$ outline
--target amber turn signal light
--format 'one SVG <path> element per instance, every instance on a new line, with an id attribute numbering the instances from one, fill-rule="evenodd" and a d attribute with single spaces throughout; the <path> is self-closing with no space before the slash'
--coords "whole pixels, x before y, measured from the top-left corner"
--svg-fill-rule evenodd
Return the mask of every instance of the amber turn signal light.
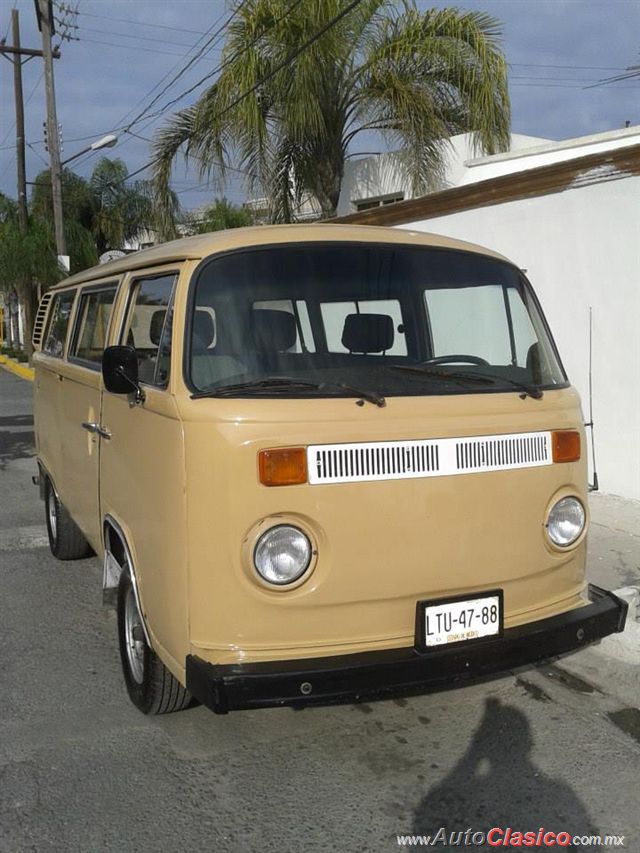
<path id="1" fill-rule="evenodd" d="M 305 448 L 301 447 L 293 448 L 279 448 L 260 451 L 258 457 L 260 482 L 266 486 L 277 486 L 302 484 L 307 482 L 307 465 Z"/>
<path id="2" fill-rule="evenodd" d="M 578 461 L 581 455 L 581 449 L 580 434 L 576 431 L 552 431 L 552 454 L 554 463 L 560 462 L 564 463 Z"/>

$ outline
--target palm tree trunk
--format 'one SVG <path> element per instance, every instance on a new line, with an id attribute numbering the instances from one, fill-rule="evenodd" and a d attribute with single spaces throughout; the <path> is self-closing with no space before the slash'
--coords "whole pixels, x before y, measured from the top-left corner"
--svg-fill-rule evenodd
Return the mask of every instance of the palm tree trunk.
<path id="1" fill-rule="evenodd" d="M 318 201 L 322 212 L 322 219 L 329 219 L 336 217 L 344 170 L 344 153 L 341 145 L 334 147 L 334 151 L 324 151 L 320 153 L 316 160 L 310 188 Z"/>

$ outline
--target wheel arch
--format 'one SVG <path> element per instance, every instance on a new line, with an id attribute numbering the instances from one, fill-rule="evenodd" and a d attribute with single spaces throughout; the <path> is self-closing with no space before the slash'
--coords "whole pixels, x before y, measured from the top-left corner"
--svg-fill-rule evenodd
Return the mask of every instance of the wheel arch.
<path id="1" fill-rule="evenodd" d="M 150 648 L 153 648 L 147 624 L 146 616 L 142 606 L 134 562 L 127 538 L 121 526 L 111 515 L 107 514 L 103 522 L 104 554 L 103 577 L 103 604 L 112 607 L 116 604 L 118 587 L 123 570 L 128 567 L 137 607 L 141 618 L 146 641 Z"/>

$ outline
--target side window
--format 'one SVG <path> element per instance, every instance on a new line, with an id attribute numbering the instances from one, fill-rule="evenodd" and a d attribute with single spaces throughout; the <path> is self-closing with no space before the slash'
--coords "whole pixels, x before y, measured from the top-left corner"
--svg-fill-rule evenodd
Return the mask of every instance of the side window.
<path id="1" fill-rule="evenodd" d="M 491 364 L 511 364 L 511 352 L 509 332 L 502 286 L 496 285 L 455 288 L 444 288 L 425 291 L 424 298 L 430 320 L 434 356 L 469 354 L 485 359 Z"/>
<path id="2" fill-rule="evenodd" d="M 99 290 L 94 290 L 81 293 L 79 309 L 77 315 L 73 345 L 70 354 L 77 359 L 95 364 L 100 365 L 104 349 L 117 288 L 114 286 Z"/>
<path id="3" fill-rule="evenodd" d="M 75 296 L 75 290 L 61 293 L 55 296 L 50 310 L 48 328 L 42 351 L 47 354 L 59 358 L 63 356 L 70 316 Z"/>
<path id="4" fill-rule="evenodd" d="M 172 296 L 177 274 L 171 274 L 139 279 L 134 282 L 131 294 L 127 325 L 123 342 L 136 348 L 138 358 L 138 372 L 140 382 L 162 387 L 167 384 L 170 372 L 171 340 L 173 313 Z"/>

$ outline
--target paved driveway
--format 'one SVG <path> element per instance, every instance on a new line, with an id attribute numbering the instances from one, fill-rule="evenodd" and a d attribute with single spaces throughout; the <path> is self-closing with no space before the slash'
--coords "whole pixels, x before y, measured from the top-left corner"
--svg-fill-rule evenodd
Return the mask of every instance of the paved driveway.
<path id="1" fill-rule="evenodd" d="M 201 708 L 162 718 L 145 718 L 128 703 L 120 675 L 114 616 L 101 610 L 100 568 L 95 560 L 63 564 L 53 559 L 44 545 L 43 511 L 31 479 L 30 384 L 0 371 L 0 853 L 75 853 L 149 851 L 398 851 L 398 834 L 480 831 L 495 827 L 537 831 L 539 827 L 583 836 L 601 834 L 603 843 L 586 849 L 604 849 L 604 835 L 626 836 L 626 850 L 640 851 L 638 792 L 640 745 L 633 704 L 620 699 L 615 688 L 601 692 L 555 665 L 513 674 L 490 683 L 430 696 L 332 708 L 243 712 L 220 718 Z M 593 550 L 595 577 L 628 581 L 639 576 L 635 536 L 606 526 Z M 484 843 L 472 849 L 493 850 Z"/>

